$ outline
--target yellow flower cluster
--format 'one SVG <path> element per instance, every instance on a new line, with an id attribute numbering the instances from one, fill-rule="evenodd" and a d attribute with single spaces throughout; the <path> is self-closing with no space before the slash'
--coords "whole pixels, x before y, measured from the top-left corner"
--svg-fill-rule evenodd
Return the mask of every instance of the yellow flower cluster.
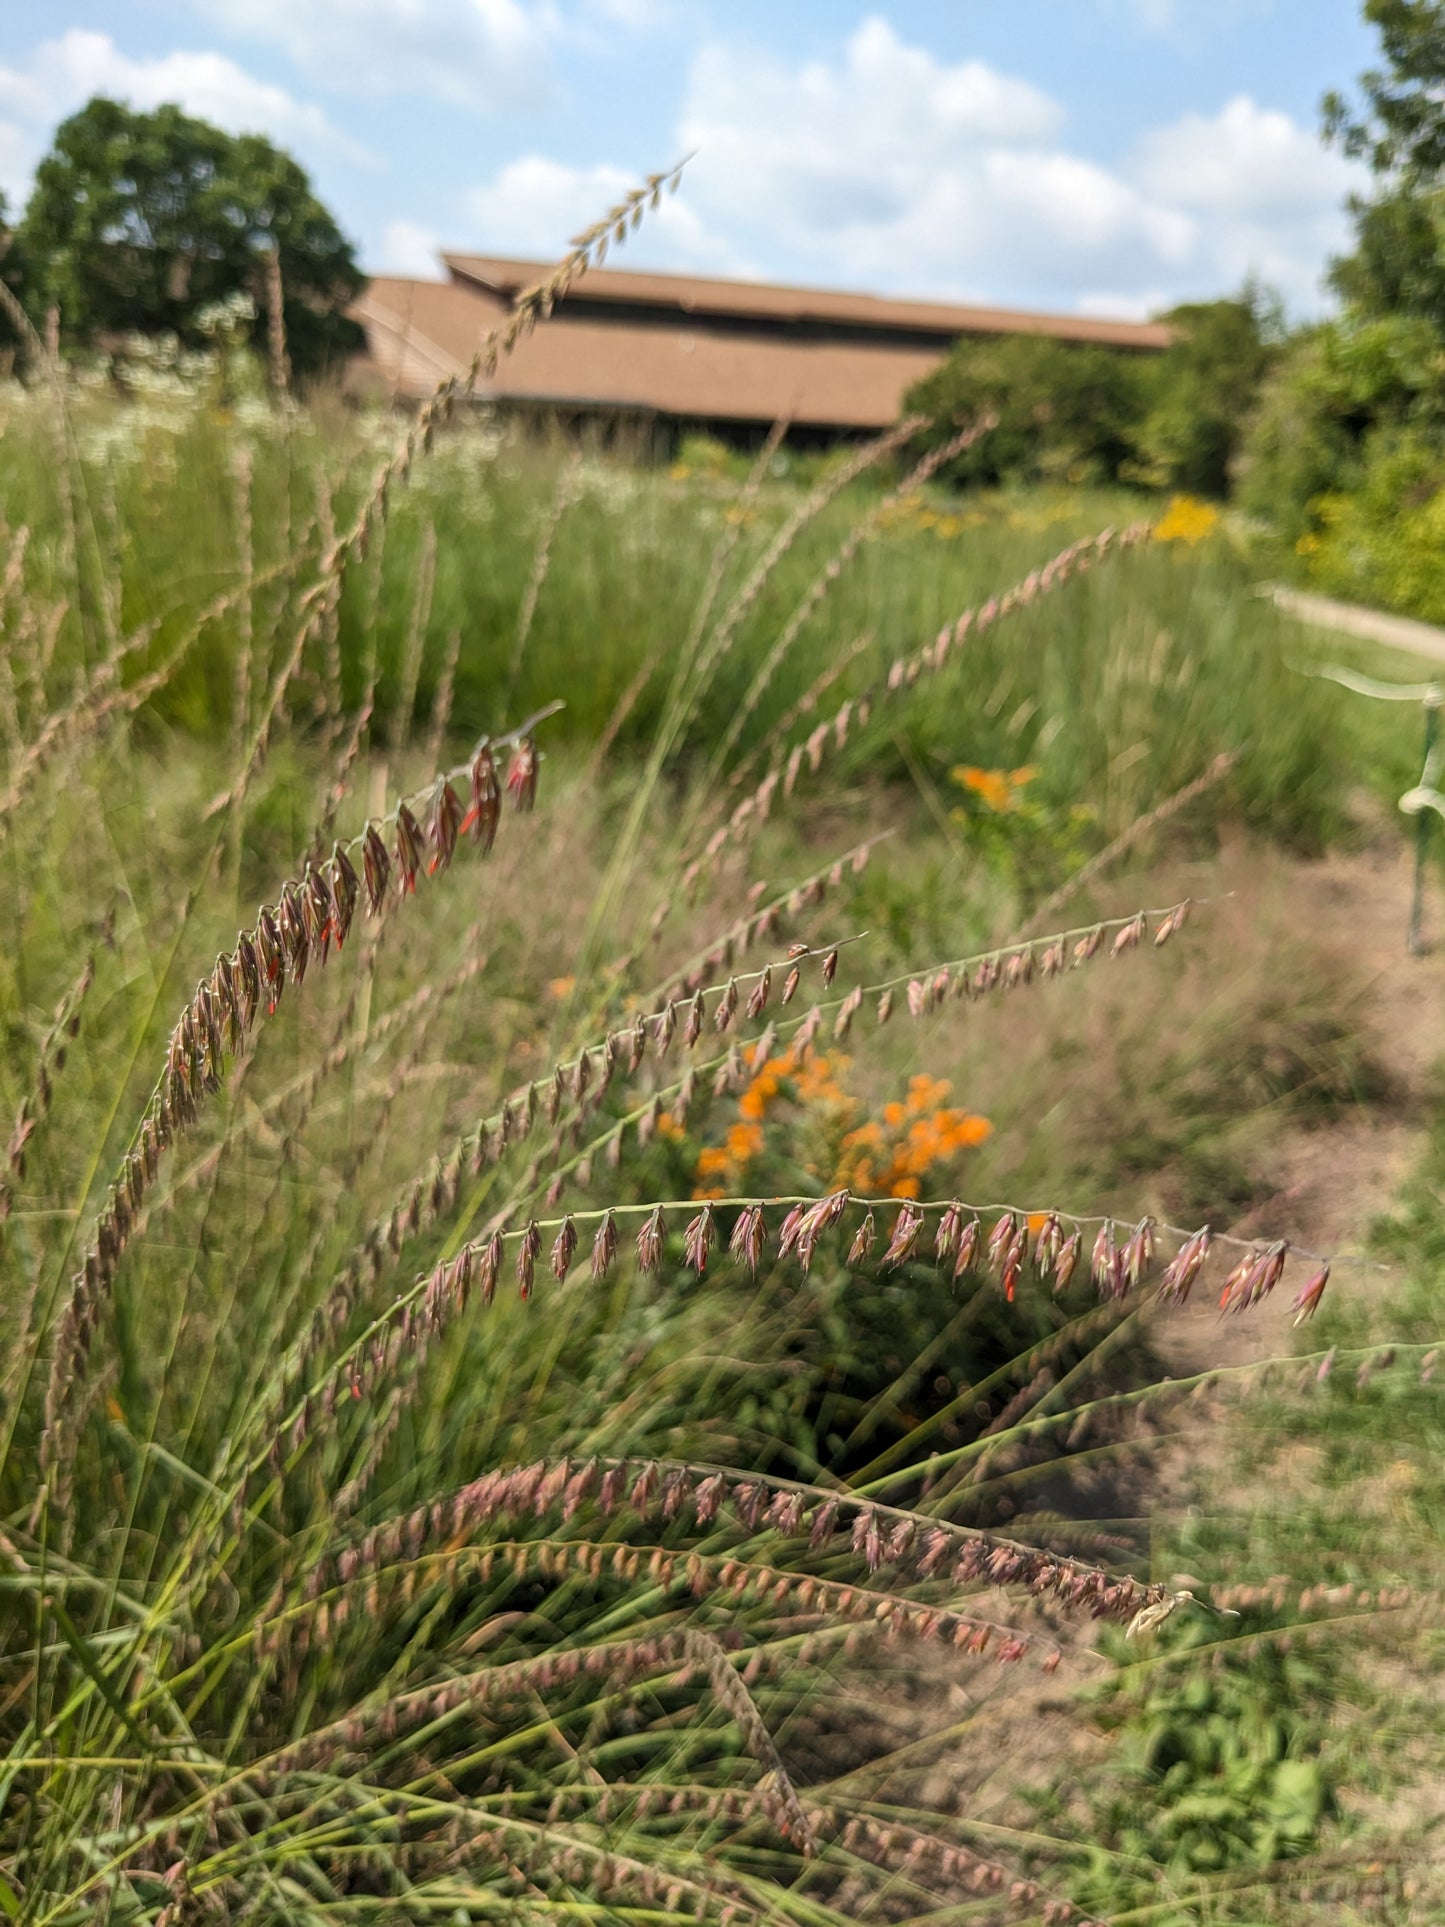
<path id="1" fill-rule="evenodd" d="M 1004 813 L 1016 808 L 1019 793 L 1037 774 L 1036 766 L 1024 766 L 1011 771 L 986 769 L 969 765 L 959 765 L 950 772 L 953 781 L 976 796 L 989 808 L 998 813 Z"/>
<path id="2" fill-rule="evenodd" d="M 886 506 L 879 512 L 878 525 L 885 529 L 898 529 L 904 532 L 931 532 L 938 540 L 951 540 L 966 530 L 989 519 L 977 512 L 967 513 L 939 510 L 928 504 L 921 493 L 913 492 Z"/>
<path id="3" fill-rule="evenodd" d="M 1220 521 L 1219 510 L 1212 505 L 1188 495 L 1176 495 L 1170 501 L 1163 516 L 1153 529 L 1153 539 L 1162 542 L 1176 541 L 1194 545 L 1200 543 L 1214 531 Z"/>
<path id="4" fill-rule="evenodd" d="M 988 1119 L 946 1105 L 951 1088 L 949 1081 L 918 1074 L 909 1080 L 907 1103 L 892 1102 L 884 1106 L 880 1120 L 870 1120 L 844 1135 L 836 1186 L 859 1192 L 878 1192 L 898 1198 L 918 1198 L 922 1179 L 934 1164 L 949 1162 L 963 1151 L 983 1143 L 992 1131 Z"/>

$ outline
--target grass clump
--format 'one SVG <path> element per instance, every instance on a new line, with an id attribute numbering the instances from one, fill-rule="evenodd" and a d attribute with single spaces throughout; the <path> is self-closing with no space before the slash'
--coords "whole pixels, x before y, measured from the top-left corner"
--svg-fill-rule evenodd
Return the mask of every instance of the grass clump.
<path id="1" fill-rule="evenodd" d="M 6 1351 L 0 1468 L 0 1907 L 21 1921 L 480 1919 L 523 1913 L 837 1922 L 863 1913 L 1086 1918 L 1071 1856 L 944 1788 L 958 1743 L 950 1693 L 1071 1692 L 1106 1668 L 1094 1627 L 1218 1626 L 1213 1603 L 1148 1571 L 1138 1535 L 1085 1515 L 1152 1400 L 1145 1311 L 1198 1291 L 1205 1243 L 1158 1222 L 1124 1158 L 1103 1201 L 1076 1192 L 1104 1159 L 1059 1160 L 974 1037 L 1068 1024 L 1067 1006 L 1180 994 L 1207 906 L 1190 890 L 1095 905 L 1033 938 L 1001 935 L 1202 772 L 1194 837 L 1232 814 L 1306 842 L 1329 834 L 1348 727 L 1311 685 L 1288 706 L 1278 632 L 1226 543 L 1099 538 L 1097 497 L 991 499 L 942 532 L 923 483 L 826 469 L 805 496 L 768 472 L 676 479 L 534 453 L 473 424 L 423 458 L 427 417 L 367 486 L 352 471 L 368 425 L 163 415 L 146 468 L 122 456 L 94 397 L 67 410 L 69 507 L 41 478 L 41 404 L 22 397 L 0 466 L 16 564 L 3 589 L 16 630 L 0 823 L 9 927 L 0 1087 L 14 1123 L 0 1242 Z M 1034 770 L 1042 818 L 1006 847 L 959 802 L 955 768 Z M 1344 1039 L 1259 998 L 1254 1030 L 1317 1048 L 1332 1103 L 1349 1081 Z M 1238 1304 L 1279 1286 L 1282 1252 L 1215 1240 Z M 1285 1762 L 1238 1794 L 1255 1856 Z M 1192 1094 L 1187 1058 L 1162 1083 Z"/>

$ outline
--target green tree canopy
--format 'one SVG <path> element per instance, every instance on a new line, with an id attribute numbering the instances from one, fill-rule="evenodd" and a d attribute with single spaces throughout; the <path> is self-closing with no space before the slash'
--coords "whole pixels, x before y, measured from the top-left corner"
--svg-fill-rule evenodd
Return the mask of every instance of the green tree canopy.
<path id="1" fill-rule="evenodd" d="M 28 263 L 32 312 L 56 303 L 66 335 L 74 340 L 127 332 L 172 332 L 189 345 L 201 340 L 195 319 L 202 308 L 244 291 L 264 310 L 267 257 L 279 254 L 289 351 L 296 370 L 309 374 L 359 343 L 359 332 L 343 313 L 363 281 L 352 249 L 296 162 L 259 135 L 232 136 L 169 105 L 144 113 L 99 96 L 59 126 L 51 151 L 40 164 L 18 237 Z"/>
<path id="2" fill-rule="evenodd" d="M 991 412 L 999 418 L 997 427 L 957 458 L 948 473 L 959 482 L 1113 482 L 1133 455 L 1135 432 L 1142 410 L 1142 356 L 1117 349 L 1029 335 L 996 338 L 962 337 L 941 365 L 909 391 L 907 408 L 929 414 L 934 426 L 922 437 L 926 445 L 949 439 L 958 423 Z"/>
<path id="3" fill-rule="evenodd" d="M 1255 288 L 1248 286 L 1238 297 L 1176 306 L 1161 317 L 1175 332 L 1169 349 L 1149 363 L 1144 374 L 1150 404 L 1136 435 L 1141 472 L 1152 480 L 1198 494 L 1223 498 L 1228 492 L 1244 428 L 1257 401 L 1260 385 L 1275 355 L 1281 326 L 1275 307 Z"/>

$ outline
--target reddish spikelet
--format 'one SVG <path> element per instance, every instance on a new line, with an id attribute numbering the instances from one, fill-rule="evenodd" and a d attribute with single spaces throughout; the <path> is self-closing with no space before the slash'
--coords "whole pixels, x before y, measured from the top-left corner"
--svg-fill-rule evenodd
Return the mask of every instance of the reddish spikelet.
<path id="1" fill-rule="evenodd" d="M 851 1267 L 857 1267 L 867 1263 L 873 1250 L 875 1239 L 875 1224 L 873 1212 L 868 1209 L 854 1237 L 847 1256 L 847 1264 Z"/>
<path id="2" fill-rule="evenodd" d="M 934 1253 L 935 1261 L 941 1266 L 945 1265 L 956 1252 L 963 1221 L 962 1205 L 955 1200 L 946 1207 L 939 1220 L 935 1236 Z"/>
<path id="3" fill-rule="evenodd" d="M 990 1267 L 996 1269 L 1002 1265 L 1015 1237 L 1018 1227 L 1018 1221 L 1012 1211 L 1006 1211 L 997 1220 L 988 1240 L 987 1259 Z"/>
<path id="4" fill-rule="evenodd" d="M 615 1257 L 618 1243 L 614 1213 L 610 1208 L 605 1214 L 594 1236 L 591 1258 L 591 1276 L 595 1282 L 600 1282 L 606 1275 Z"/>
<path id="5" fill-rule="evenodd" d="M 470 770 L 471 794 L 470 803 L 460 827 L 462 833 L 468 833 L 486 854 L 492 848 L 500 816 L 501 792 L 494 760 L 489 746 L 484 740 L 474 755 Z"/>
<path id="6" fill-rule="evenodd" d="M 684 1234 L 684 1260 L 700 1277 L 706 1270 L 714 1227 L 712 1205 L 705 1202 L 701 1210 L 686 1227 Z"/>
<path id="7" fill-rule="evenodd" d="M 519 1288 L 519 1295 L 523 1302 L 529 1300 L 532 1291 L 536 1259 L 540 1251 L 541 1233 L 534 1219 L 529 1221 L 520 1241 L 515 1270 Z"/>
<path id="8" fill-rule="evenodd" d="M 1102 944 L 1104 933 L 1103 925 L 1099 925 L 1074 944 L 1073 955 L 1073 962 L 1076 967 L 1092 959 Z"/>
<path id="9" fill-rule="evenodd" d="M 911 980 L 907 986 L 907 1004 L 910 1016 L 917 1019 L 923 1016 L 928 1009 L 929 999 L 927 986 L 919 980 Z"/>
<path id="10" fill-rule="evenodd" d="M 765 1234 L 764 1216 L 761 1206 L 751 1205 L 743 1208 L 735 1222 L 729 1242 L 729 1250 L 734 1257 L 747 1264 L 751 1274 L 755 1276 L 764 1244 Z"/>
<path id="11" fill-rule="evenodd" d="M 384 901 L 391 868 L 391 859 L 377 825 L 371 822 L 363 834 L 363 871 L 370 915 L 377 915 Z"/>
<path id="12" fill-rule="evenodd" d="M 550 1256 L 550 1266 L 553 1274 L 559 1282 L 565 1280 L 577 1248 L 578 1236 L 572 1216 L 568 1214 L 564 1219 L 555 1239 Z"/>
<path id="13" fill-rule="evenodd" d="M 1116 1252 L 1113 1220 L 1106 1219 L 1098 1232 L 1093 1249 L 1091 1264 L 1091 1279 L 1101 1297 L 1113 1295 L 1115 1286 Z"/>
<path id="14" fill-rule="evenodd" d="M 764 967 L 750 995 L 746 1008 L 746 1015 L 751 1021 L 761 1015 L 767 1004 L 771 991 L 772 974 L 770 965 Z M 760 1055 L 754 1059 L 759 1063 L 763 1061 Z"/>
<path id="15" fill-rule="evenodd" d="M 1126 1284 L 1129 1289 L 1137 1289 L 1146 1273 L 1154 1253 L 1155 1245 L 1153 1226 L 1155 1221 L 1147 1215 L 1135 1229 L 1122 1253 L 1122 1264 Z"/>
<path id="16" fill-rule="evenodd" d="M 1226 1278 L 1220 1292 L 1219 1305 L 1221 1311 L 1234 1308 L 1245 1289 L 1251 1274 L 1263 1255 L 1257 1248 L 1252 1248 L 1236 1265 Z"/>
<path id="17" fill-rule="evenodd" d="M 916 1206 L 906 1201 L 900 1208 L 883 1261 L 885 1265 L 896 1266 L 904 1262 L 914 1252 L 924 1221 L 924 1215 Z"/>
<path id="18" fill-rule="evenodd" d="M 1076 1228 L 1061 1246 L 1054 1267 L 1055 1278 L 1054 1289 L 1055 1296 L 1061 1294 L 1067 1289 L 1078 1263 L 1082 1244 L 1082 1233 Z"/>
<path id="19" fill-rule="evenodd" d="M 838 1010 L 833 1027 L 833 1035 L 835 1039 L 842 1039 L 848 1035 L 854 1017 L 862 1004 L 862 986 L 856 985 L 848 992 Z"/>
<path id="20" fill-rule="evenodd" d="M 1130 949 L 1137 947 L 1141 941 L 1144 933 L 1145 925 L 1143 914 L 1139 913 L 1116 933 L 1110 952 L 1111 958 L 1117 958 Z"/>
<path id="21" fill-rule="evenodd" d="M 719 1000 L 714 1013 L 714 1027 L 720 1033 L 725 1032 L 731 1023 L 738 1007 L 739 995 L 735 978 L 730 978 Z"/>
<path id="22" fill-rule="evenodd" d="M 1295 1327 L 1312 1317 L 1319 1305 L 1330 1276 L 1330 1267 L 1327 1262 L 1311 1276 L 1295 1298 L 1292 1306 Z"/>
<path id="23" fill-rule="evenodd" d="M 538 756 L 531 737 L 526 737 L 516 745 L 512 753 L 506 778 L 506 789 L 512 798 L 515 809 L 521 813 L 529 812 L 534 806 L 538 777 Z"/>
<path id="24" fill-rule="evenodd" d="M 338 951 L 342 948 L 350 930 L 360 890 L 358 877 L 344 847 L 337 842 L 325 874 L 331 898 L 331 925 Z"/>
<path id="25" fill-rule="evenodd" d="M 1027 1223 L 1025 1219 L 1020 1224 L 1004 1256 L 1000 1280 L 1005 1299 L 1011 1303 L 1015 1300 L 1017 1283 L 1027 1255 L 1028 1244 Z"/>
<path id="26" fill-rule="evenodd" d="M 789 1257 L 793 1252 L 807 1206 L 799 1204 L 792 1207 L 785 1216 L 779 1229 L 779 1255 L 780 1259 Z"/>
<path id="27" fill-rule="evenodd" d="M 980 1219 L 975 1215 L 961 1227 L 953 1273 L 955 1279 L 960 1278 L 976 1264 L 982 1240 L 982 1229 Z"/>
<path id="28" fill-rule="evenodd" d="M 799 1262 L 805 1274 L 809 1271 L 817 1239 L 824 1232 L 833 1228 L 841 1218 L 851 1200 L 849 1191 L 844 1188 L 824 1198 L 814 1205 L 805 1209 L 797 1226 L 794 1243 Z"/>
<path id="29" fill-rule="evenodd" d="M 423 848 L 421 829 L 405 802 L 399 804 L 396 814 L 394 855 L 396 859 L 403 894 L 414 894 L 416 878 L 421 865 Z"/>
<path id="30" fill-rule="evenodd" d="M 448 867 L 452 858 L 463 816 L 462 806 L 448 780 L 443 777 L 438 779 L 433 795 L 428 832 L 428 845 L 431 852 L 427 867 L 428 876 Z"/>
<path id="31" fill-rule="evenodd" d="M 1062 974 L 1065 963 L 1065 948 L 1062 940 L 1057 940 L 1045 948 L 1042 956 L 1040 966 L 1042 978 L 1050 980 Z"/>
<path id="32" fill-rule="evenodd" d="M 785 979 L 781 994 L 781 1003 L 784 1007 L 789 1004 L 796 993 L 800 982 L 800 969 L 796 963 L 789 970 Z"/>
<path id="33" fill-rule="evenodd" d="M 482 1252 L 478 1268 L 478 1279 L 480 1296 L 484 1307 L 492 1303 L 504 1253 L 503 1233 L 499 1230 L 493 1234 Z"/>
<path id="34" fill-rule="evenodd" d="M 1055 1265 L 1063 1243 L 1063 1235 L 1060 1220 L 1055 1212 L 1049 1211 L 1041 1224 L 1034 1248 L 1033 1259 L 1036 1272 L 1041 1277 Z"/>
<path id="35" fill-rule="evenodd" d="M 822 982 L 824 987 L 830 987 L 834 980 L 838 965 L 838 951 L 835 947 L 825 956 L 821 969 Z"/>
<path id="36" fill-rule="evenodd" d="M 689 1049 L 694 1047 L 700 1035 L 705 1012 L 704 992 L 700 988 L 696 993 L 690 1006 L 683 1035 L 684 1046 Z"/>
<path id="37" fill-rule="evenodd" d="M 1188 1238 L 1165 1270 L 1161 1283 L 1160 1298 L 1166 1302 L 1185 1303 L 1193 1284 L 1207 1259 L 1211 1242 L 1211 1229 L 1206 1225 Z"/>
<path id="38" fill-rule="evenodd" d="M 637 1233 L 636 1248 L 639 1267 L 644 1273 L 654 1271 L 658 1265 L 665 1235 L 665 1223 L 662 1207 L 658 1204 Z"/>

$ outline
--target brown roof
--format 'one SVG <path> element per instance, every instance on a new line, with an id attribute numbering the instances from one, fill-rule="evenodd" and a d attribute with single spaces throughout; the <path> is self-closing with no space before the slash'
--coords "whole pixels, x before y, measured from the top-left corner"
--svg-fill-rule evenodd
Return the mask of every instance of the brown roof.
<path id="1" fill-rule="evenodd" d="M 679 277 L 594 270 L 476 391 L 483 398 L 589 409 L 632 410 L 691 420 L 769 424 L 784 417 L 803 427 L 876 431 L 898 420 L 908 388 L 936 368 L 950 341 L 960 332 L 1031 332 L 1151 348 L 1167 344 L 1167 327 L 1091 322 Z M 516 291 L 547 272 L 536 263 L 447 255 L 454 279 L 444 283 L 378 275 L 352 309 L 368 335 L 368 383 L 400 396 L 417 397 L 466 367 L 484 334 L 506 316 Z"/>
<path id="2" fill-rule="evenodd" d="M 687 315 L 843 324 L 889 332 L 904 331 L 952 337 L 969 332 L 1046 334 L 1058 339 L 1149 349 L 1166 348 L 1173 335 L 1168 325 L 1052 315 L 1007 309 L 884 298 L 870 295 L 743 281 L 602 268 L 590 270 L 566 298 L 571 305 L 599 303 L 674 308 Z M 551 264 L 446 251 L 441 258 L 451 273 L 510 303 L 521 289 L 545 279 Z"/>

